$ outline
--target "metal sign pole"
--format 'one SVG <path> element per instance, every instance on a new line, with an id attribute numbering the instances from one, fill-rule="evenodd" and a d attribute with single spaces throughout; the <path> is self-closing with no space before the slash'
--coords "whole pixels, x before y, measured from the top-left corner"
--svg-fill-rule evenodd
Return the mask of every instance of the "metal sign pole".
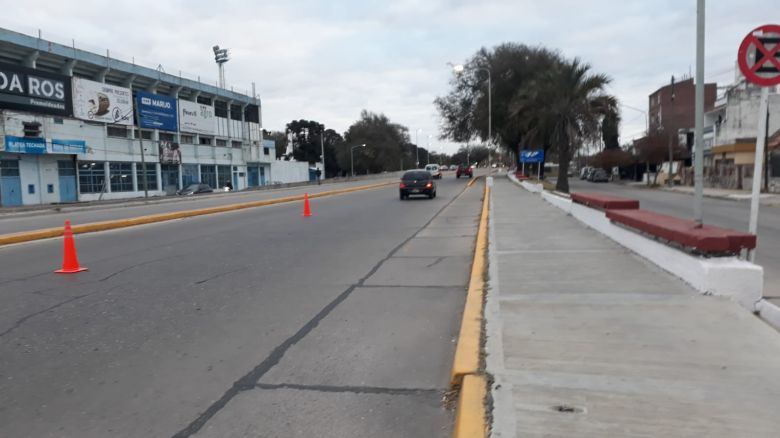
<path id="1" fill-rule="evenodd" d="M 768 107 L 769 87 L 763 87 L 761 91 L 761 96 L 758 123 L 758 133 L 756 141 L 756 146 L 753 177 L 749 229 L 750 233 L 756 235 L 757 233 L 760 194 L 762 179 L 764 152 L 766 145 L 766 138 L 764 134 L 767 128 L 767 120 L 766 115 Z M 750 252 L 749 259 L 753 263 L 755 259 L 755 250 Z"/>
<path id="2" fill-rule="evenodd" d="M 695 94 L 695 146 L 694 169 L 694 220 L 700 227 L 703 223 L 703 213 L 702 209 L 703 193 L 703 153 L 704 143 L 703 139 L 704 123 L 704 55 L 705 47 L 704 43 L 705 31 L 705 0 L 697 0 L 697 28 L 696 51 L 696 71 Z"/>

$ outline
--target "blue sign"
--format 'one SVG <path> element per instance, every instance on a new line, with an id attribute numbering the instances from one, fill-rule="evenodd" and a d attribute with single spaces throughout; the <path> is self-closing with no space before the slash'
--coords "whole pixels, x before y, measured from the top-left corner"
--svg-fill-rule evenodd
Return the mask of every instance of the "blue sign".
<path id="1" fill-rule="evenodd" d="M 540 149 L 541 150 L 525 150 L 521 151 L 520 160 L 521 163 L 540 163 L 544 161 L 544 150 Z"/>
<path id="2" fill-rule="evenodd" d="M 82 140 L 68 140 L 52 139 L 51 143 L 52 145 L 52 152 L 55 153 L 78 154 L 86 154 L 87 151 L 86 142 Z"/>
<path id="3" fill-rule="evenodd" d="M 159 129 L 169 131 L 177 131 L 177 103 L 175 98 L 161 95 L 138 91 L 136 94 L 136 106 L 138 117 L 139 126 L 142 128 L 153 129 Z"/>
<path id="4" fill-rule="evenodd" d="M 23 137 L 5 136 L 5 151 L 8 152 L 22 153 L 37 154 L 46 154 L 46 140 L 43 138 Z"/>

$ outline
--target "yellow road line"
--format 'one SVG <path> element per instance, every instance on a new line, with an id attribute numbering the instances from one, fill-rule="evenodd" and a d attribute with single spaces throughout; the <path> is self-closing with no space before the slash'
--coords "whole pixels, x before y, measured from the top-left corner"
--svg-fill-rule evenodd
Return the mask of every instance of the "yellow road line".
<path id="1" fill-rule="evenodd" d="M 459 386 L 464 375 L 478 373 L 480 369 L 480 359 L 482 324 L 483 302 L 485 286 L 484 276 L 485 272 L 485 262 L 487 246 L 487 225 L 489 210 L 489 201 L 490 189 L 486 183 L 480 222 L 466 300 L 450 381 L 452 386 Z"/>
<path id="2" fill-rule="evenodd" d="M 478 438 L 487 436 L 487 424 L 485 406 L 486 406 L 487 384 L 486 378 L 481 375 L 468 375 L 463 378 L 462 386 L 460 392 L 453 431 L 453 437 L 458 438 Z"/>
<path id="3" fill-rule="evenodd" d="M 303 200 L 304 195 L 293 195 L 284 197 L 265 200 L 245 202 L 220 206 L 158 214 L 100 222 L 75 225 L 71 228 L 75 234 L 103 231 L 172 220 L 259 207 Z M 57 237 L 63 235 L 63 228 L 59 227 L 0 235 L 0 245 L 5 245 Z M 397 183 L 388 182 L 315 193 L 308 196 L 311 199 L 383 187 Z"/>

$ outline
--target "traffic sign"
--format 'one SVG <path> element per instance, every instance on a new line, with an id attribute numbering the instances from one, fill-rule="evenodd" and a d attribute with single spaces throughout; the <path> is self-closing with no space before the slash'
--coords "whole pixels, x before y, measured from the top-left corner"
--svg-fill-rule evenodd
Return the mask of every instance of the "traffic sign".
<path id="1" fill-rule="evenodd" d="M 520 158 L 521 163 L 540 163 L 544 161 L 544 150 L 541 149 L 537 150 L 525 150 L 521 151 Z"/>
<path id="2" fill-rule="evenodd" d="M 748 81 L 757 85 L 768 87 L 780 85 L 780 25 L 765 25 L 757 28 L 747 35 L 740 46 L 738 54 L 738 64 L 741 71 Z"/>

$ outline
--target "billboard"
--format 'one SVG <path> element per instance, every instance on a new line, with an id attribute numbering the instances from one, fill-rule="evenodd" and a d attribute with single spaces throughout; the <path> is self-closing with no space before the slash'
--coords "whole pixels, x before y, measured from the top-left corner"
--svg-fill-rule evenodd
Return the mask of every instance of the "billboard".
<path id="1" fill-rule="evenodd" d="M 541 149 L 537 150 L 525 150 L 521 151 L 520 160 L 521 163 L 540 163 L 544 161 L 544 150 Z"/>
<path id="2" fill-rule="evenodd" d="M 62 75 L 50 73 L 10 64 L 0 63 L 0 108 L 10 109 L 62 116 L 68 116 L 72 115 L 71 92 L 71 83 L 70 78 Z"/>
<path id="3" fill-rule="evenodd" d="M 160 141 L 158 149 L 161 164 L 181 164 L 181 152 L 178 143 L 166 141 Z"/>
<path id="4" fill-rule="evenodd" d="M 133 102 L 131 89 L 74 77 L 72 82 L 73 94 L 73 114 L 76 118 L 91 121 L 125 125 L 133 125 Z"/>
<path id="5" fill-rule="evenodd" d="M 136 106 L 138 117 L 138 123 L 141 128 L 154 129 L 159 129 L 169 131 L 177 131 L 177 105 L 176 98 L 139 91 L 136 94 Z"/>
<path id="6" fill-rule="evenodd" d="M 179 111 L 180 131 L 199 134 L 214 135 L 216 132 L 216 120 L 213 106 L 201 104 L 194 102 L 179 100 Z"/>

